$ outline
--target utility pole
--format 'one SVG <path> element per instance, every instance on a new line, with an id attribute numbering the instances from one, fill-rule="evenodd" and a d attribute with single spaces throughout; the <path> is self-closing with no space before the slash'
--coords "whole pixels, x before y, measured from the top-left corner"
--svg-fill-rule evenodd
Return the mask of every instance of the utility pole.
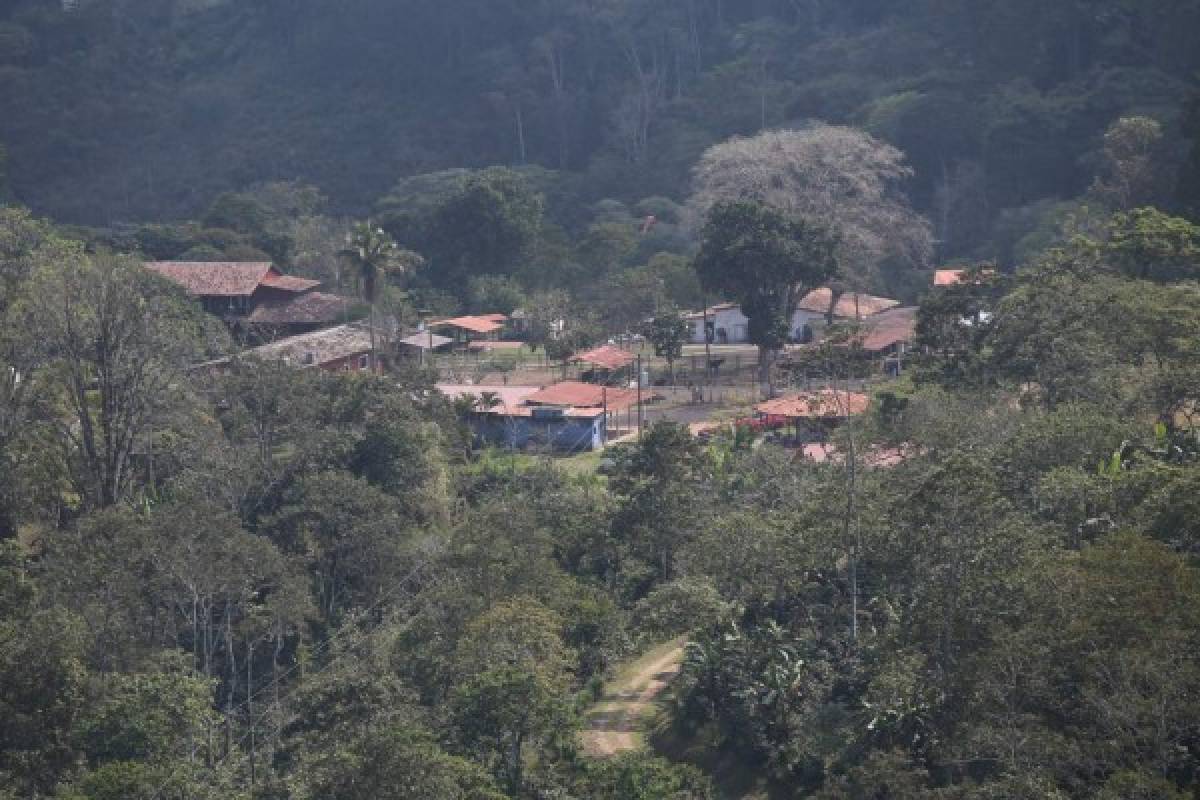
<path id="1" fill-rule="evenodd" d="M 636 387 L 637 391 L 638 423 L 638 439 L 640 440 L 642 435 L 643 421 L 642 394 L 642 358 L 639 352 L 637 359 Z"/>
<path id="2" fill-rule="evenodd" d="M 703 333 L 705 348 L 705 383 L 708 388 L 708 402 L 713 403 L 712 376 L 711 341 L 709 329 L 707 297 L 703 297 L 702 301 L 704 305 L 703 314 Z"/>
<path id="3" fill-rule="evenodd" d="M 602 447 L 607 446 L 608 428 L 608 416 L 607 393 L 607 386 L 602 384 L 602 404 L 603 408 L 602 435 L 601 434 Z"/>

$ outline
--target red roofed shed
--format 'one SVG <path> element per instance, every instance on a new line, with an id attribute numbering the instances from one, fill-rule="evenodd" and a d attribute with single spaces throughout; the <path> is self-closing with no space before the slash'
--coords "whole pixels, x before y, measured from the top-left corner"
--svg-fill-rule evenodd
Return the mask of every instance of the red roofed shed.
<path id="1" fill-rule="evenodd" d="M 614 346 L 606 345 L 572 356 L 570 360 L 574 362 L 590 364 L 608 370 L 614 370 L 627 366 L 635 361 L 635 355 Z"/>

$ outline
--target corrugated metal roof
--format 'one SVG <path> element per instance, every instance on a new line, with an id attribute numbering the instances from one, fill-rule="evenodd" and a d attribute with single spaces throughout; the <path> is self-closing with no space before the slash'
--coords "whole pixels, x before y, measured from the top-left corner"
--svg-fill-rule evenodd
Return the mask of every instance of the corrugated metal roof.
<path id="1" fill-rule="evenodd" d="M 163 261 L 145 263 L 147 268 L 180 285 L 190 294 L 197 296 L 247 296 L 253 293 L 273 269 L 269 262 L 197 262 Z"/>
<path id="2" fill-rule="evenodd" d="M 571 361 L 592 364 L 607 369 L 617 369 L 631 364 L 635 359 L 634 355 L 615 346 L 606 345 L 572 356 Z"/>
<path id="3" fill-rule="evenodd" d="M 829 389 L 823 389 L 766 401 L 755 406 L 755 411 L 763 415 L 797 419 L 840 418 L 859 415 L 865 412 L 869 403 L 869 398 L 865 394 Z"/>

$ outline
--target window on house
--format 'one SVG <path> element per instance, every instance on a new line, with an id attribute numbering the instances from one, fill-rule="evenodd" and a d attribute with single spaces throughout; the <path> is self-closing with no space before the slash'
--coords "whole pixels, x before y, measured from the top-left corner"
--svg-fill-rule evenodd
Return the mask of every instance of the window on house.
<path id="1" fill-rule="evenodd" d="M 358 366 L 360 370 L 364 370 L 368 369 L 369 363 L 369 355 L 361 355 L 359 358 Z"/>

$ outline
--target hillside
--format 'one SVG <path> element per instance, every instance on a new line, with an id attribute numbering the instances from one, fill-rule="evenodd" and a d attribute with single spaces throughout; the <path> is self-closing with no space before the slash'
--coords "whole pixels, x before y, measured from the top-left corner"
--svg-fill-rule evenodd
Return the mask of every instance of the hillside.
<path id="1" fill-rule="evenodd" d="M 1200 3 L 1177 0 L 983 3 L 976 0 L 824 0 L 543 2 L 367 0 L 236 3 L 219 0 L 14 0 L 0 9 L 0 142 L 8 148 L 11 189 L 21 202 L 63 221 L 96 224 L 195 217 L 220 193 L 271 180 L 298 180 L 323 190 L 338 213 L 364 214 L 400 178 L 451 167 L 530 164 L 568 172 L 581 204 L 609 197 L 629 202 L 656 195 L 684 199 L 690 170 L 704 148 L 733 135 L 814 119 L 864 128 L 905 151 L 916 173 L 907 188 L 916 207 L 934 221 L 943 256 L 1005 256 L 1005 235 L 1052 200 L 1074 197 L 1090 182 L 1103 130 L 1120 115 L 1145 114 L 1163 122 L 1171 150 L 1182 159 L 1190 132 L 1181 124 L 1200 53 L 1194 46 Z"/>

